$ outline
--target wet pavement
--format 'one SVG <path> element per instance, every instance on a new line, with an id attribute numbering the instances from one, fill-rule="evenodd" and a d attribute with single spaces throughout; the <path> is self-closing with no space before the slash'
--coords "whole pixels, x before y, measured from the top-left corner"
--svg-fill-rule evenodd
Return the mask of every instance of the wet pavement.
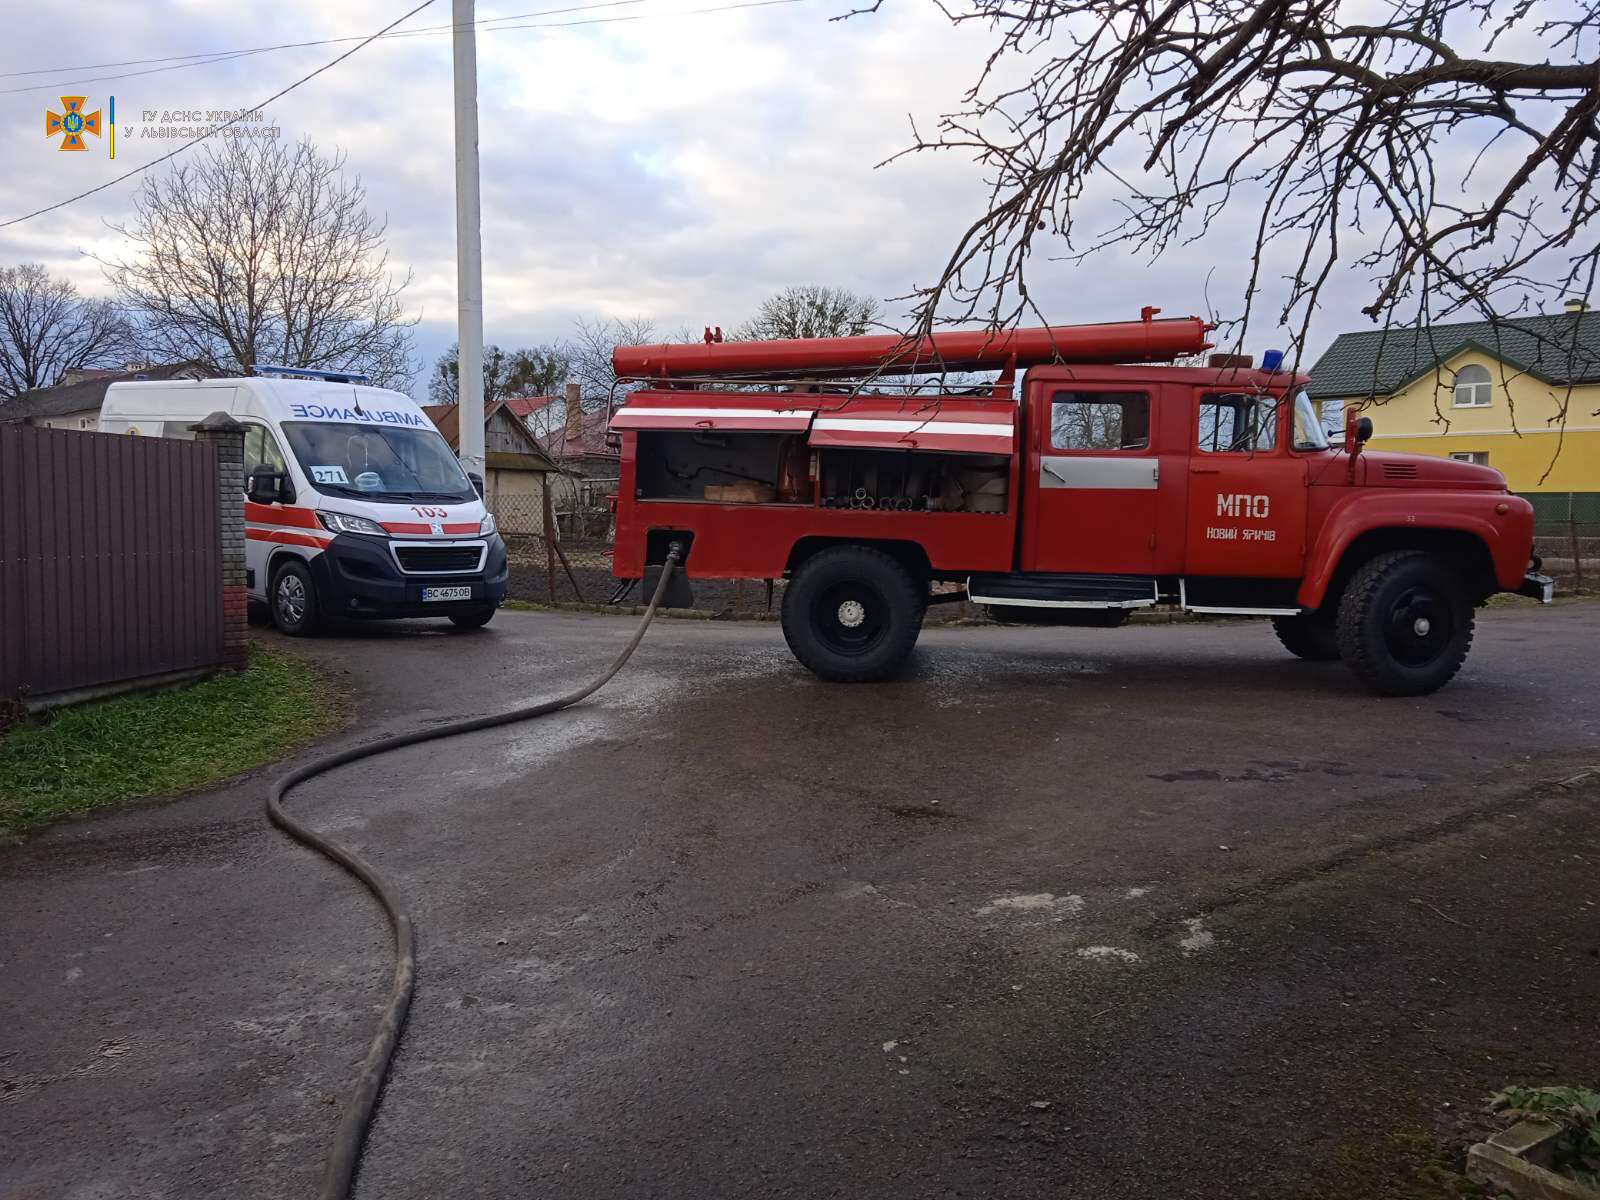
<path id="1" fill-rule="evenodd" d="M 300 788 L 289 801 L 395 878 L 419 925 L 418 997 L 356 1189 L 368 1197 L 1096 1197 L 1288 1195 L 1373 1131 L 1417 1127 L 1455 1138 L 1486 1092 L 1508 1081 L 1600 1081 L 1600 780 L 1551 785 L 1600 764 L 1600 605 L 1489 610 L 1462 676 L 1432 698 L 1375 700 L 1340 666 L 1293 661 L 1256 621 L 1093 630 L 929 629 L 906 678 L 870 688 L 821 684 L 792 662 L 775 625 L 660 621 L 619 680 L 580 710 L 363 762 Z M 349 878 L 265 826 L 262 774 L 214 792 L 61 826 L 0 853 L 0 1197 L 306 1196 L 388 984 L 388 932 L 377 909 Z M 418 623 L 294 645 L 336 673 L 358 719 L 330 745 L 528 702 L 587 678 L 628 635 L 616 618 L 507 612 L 479 635 Z"/>

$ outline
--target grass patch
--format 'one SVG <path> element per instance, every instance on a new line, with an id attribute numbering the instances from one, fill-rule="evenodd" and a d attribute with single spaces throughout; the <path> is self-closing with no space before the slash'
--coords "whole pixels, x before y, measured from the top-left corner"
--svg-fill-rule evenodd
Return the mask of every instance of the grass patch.
<path id="1" fill-rule="evenodd" d="M 289 654 L 255 646 L 245 671 L 176 689 L 126 696 L 62 711 L 0 733 L 0 835 L 27 832 L 65 816 L 97 810 L 137 797 L 174 794 L 208 786 L 285 756 L 293 747 L 326 733 L 339 720 L 335 691 L 309 664 Z"/>
<path id="2" fill-rule="evenodd" d="M 1439 1138 L 1418 1128 L 1347 1141 L 1337 1149 L 1315 1181 L 1286 1189 L 1280 1195 L 1286 1200 L 1478 1200 L 1492 1195 L 1460 1173 Z"/>

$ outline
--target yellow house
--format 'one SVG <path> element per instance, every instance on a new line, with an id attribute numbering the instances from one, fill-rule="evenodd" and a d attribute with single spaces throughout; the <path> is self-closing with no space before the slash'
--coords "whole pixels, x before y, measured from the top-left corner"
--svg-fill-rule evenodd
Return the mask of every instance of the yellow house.
<path id="1" fill-rule="evenodd" d="M 1373 330 L 1340 335 L 1310 370 L 1312 395 L 1327 411 L 1356 406 L 1374 421 L 1370 448 L 1461 459 L 1490 465 L 1504 474 L 1511 489 L 1519 493 L 1600 492 L 1600 313 L 1588 313 L 1581 301 L 1568 301 L 1565 313 L 1501 321 L 1446 324 L 1424 329 Z"/>

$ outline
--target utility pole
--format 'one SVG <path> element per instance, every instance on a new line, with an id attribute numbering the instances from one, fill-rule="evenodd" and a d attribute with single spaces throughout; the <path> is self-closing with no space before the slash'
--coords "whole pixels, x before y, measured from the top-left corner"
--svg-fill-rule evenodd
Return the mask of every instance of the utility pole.
<path id="1" fill-rule="evenodd" d="M 454 77 L 458 304 L 458 455 L 464 469 L 483 478 L 485 467 L 483 372 L 483 334 L 480 194 L 474 0 L 453 0 L 453 73 Z"/>

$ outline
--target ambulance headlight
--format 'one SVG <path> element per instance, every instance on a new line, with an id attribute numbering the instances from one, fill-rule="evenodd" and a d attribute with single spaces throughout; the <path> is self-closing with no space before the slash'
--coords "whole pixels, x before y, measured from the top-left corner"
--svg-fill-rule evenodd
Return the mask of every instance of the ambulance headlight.
<path id="1" fill-rule="evenodd" d="M 491 514 L 486 514 L 480 524 L 478 531 L 479 536 L 487 536 L 495 533 L 497 528 L 495 517 Z"/>
<path id="2" fill-rule="evenodd" d="M 388 533 L 380 524 L 364 517 L 318 509 L 317 516 L 326 528 L 335 533 L 348 533 L 387 537 Z"/>

